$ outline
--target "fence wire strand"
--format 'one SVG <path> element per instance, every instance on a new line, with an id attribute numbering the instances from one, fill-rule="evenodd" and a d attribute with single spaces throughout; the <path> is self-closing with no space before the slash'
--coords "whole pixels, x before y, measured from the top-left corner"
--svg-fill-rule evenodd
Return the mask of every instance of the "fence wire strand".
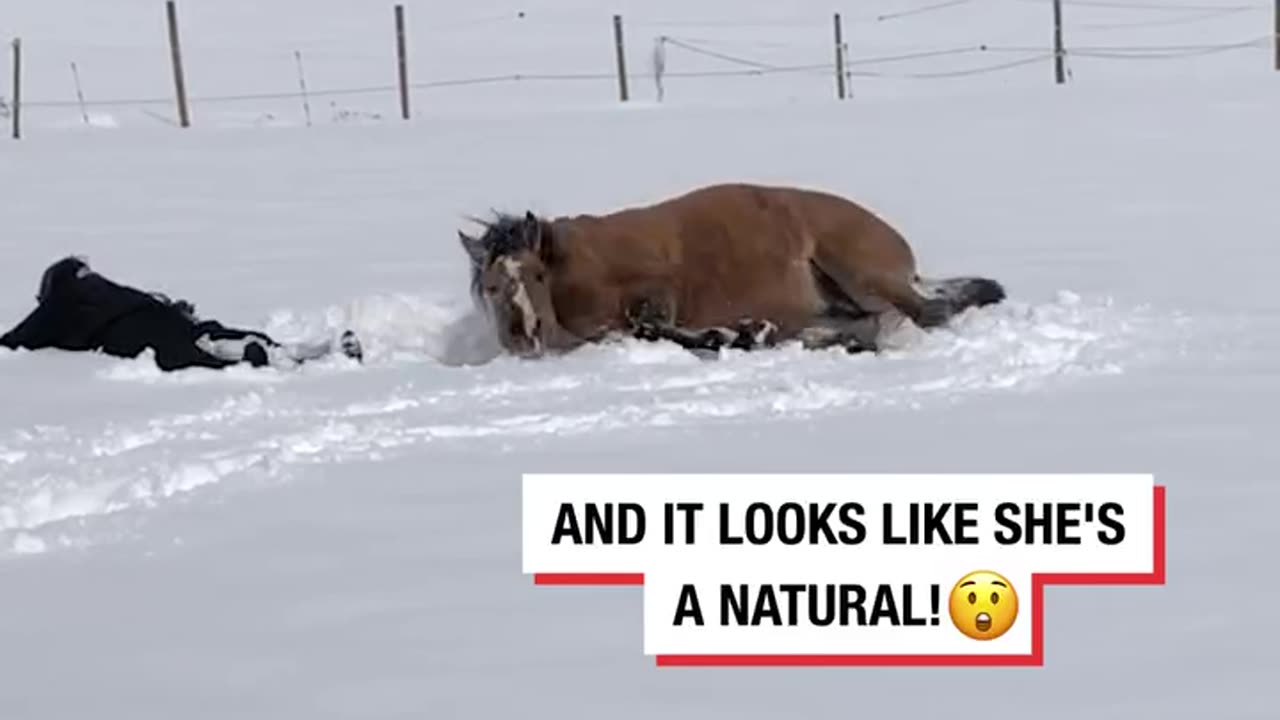
<path id="1" fill-rule="evenodd" d="M 1047 53 L 1040 55 L 1008 62 L 989 65 L 962 70 L 925 73 L 888 73 L 864 71 L 856 71 L 852 73 L 855 77 L 889 78 L 898 79 L 938 79 L 962 77 L 992 73 L 1041 62 L 1053 57 L 1055 53 Z"/>
<path id="2" fill-rule="evenodd" d="M 1258 4 L 1229 6 L 1217 5 L 1204 5 L 1169 3 L 1153 2 L 1148 3 L 1128 2 L 1121 0 L 1062 0 L 1063 5 L 1068 6 L 1093 7 L 1099 8 L 1156 12 L 1191 12 L 1233 10 L 1246 10 L 1272 7 L 1269 5 Z M 1044 4 L 1044 0 L 1017 0 L 1024 3 Z"/>
<path id="3" fill-rule="evenodd" d="M 688 41 L 678 39 L 668 36 L 662 36 L 661 40 L 675 47 L 681 48 L 693 53 L 726 61 L 731 63 L 763 69 L 777 69 L 776 65 L 769 64 L 699 47 Z"/>
<path id="4" fill-rule="evenodd" d="M 894 79 L 947 79 L 994 73 L 1050 60 L 1056 55 L 1050 47 L 977 44 L 844 59 L 844 71 L 850 77 Z M 780 64 L 716 48 L 714 42 L 664 35 L 657 36 L 659 50 L 667 46 L 734 66 L 729 68 L 667 71 L 665 59 L 655 62 L 654 74 L 627 73 L 628 81 L 672 78 L 705 79 L 836 72 L 836 64 L 830 61 L 790 64 Z M 1067 48 L 1067 56 L 1112 60 L 1161 60 L 1195 57 L 1261 47 L 1278 41 L 1270 34 L 1245 41 L 1220 44 L 1077 46 Z M 1270 5 L 1207 6 L 1158 2 L 1144 3 L 1121 0 L 1062 0 L 1068 4 L 1111 9 L 1194 13 L 1191 17 L 1142 21 L 1129 25 L 1097 25 L 1093 28 L 1137 27 L 1204 22 L 1230 14 L 1254 11 Z M 410 90 L 422 90 L 529 82 L 617 82 L 617 72 L 526 72 L 434 79 L 408 83 Z M 193 105 L 395 94 L 400 88 L 393 83 L 355 87 L 193 96 L 188 101 Z M 23 108 L 88 108 L 168 106 L 176 102 L 172 96 L 93 99 L 67 99 L 23 100 Z M 997 53 L 1024 54 L 1021 58 L 976 67 L 931 71 L 888 71 L 876 66 L 897 65 L 932 59 Z M 876 22 L 940 11 L 969 3 L 973 0 L 942 0 L 874 17 Z M 454 27 L 511 20 L 510 15 L 479 17 L 458 23 Z M 751 23 L 702 23 L 718 27 L 751 26 Z M 0 97 L 0 116 L 7 109 Z M 683 23 L 647 23 L 669 26 Z"/>
<path id="5" fill-rule="evenodd" d="M 1252 40 L 1236 43 L 1217 45 L 1151 47 L 1143 48 L 1079 48 L 1072 50 L 1070 54 L 1083 57 L 1124 60 L 1139 59 L 1173 59 L 1203 56 L 1244 49 L 1263 47 L 1265 42 L 1272 41 L 1272 37 L 1268 36 Z"/>
<path id="6" fill-rule="evenodd" d="M 946 0 L 944 1 L 929 5 L 906 10 L 883 14 L 874 17 L 876 22 L 882 22 L 915 15 L 926 14 L 950 8 L 955 6 L 967 4 L 974 0 Z"/>

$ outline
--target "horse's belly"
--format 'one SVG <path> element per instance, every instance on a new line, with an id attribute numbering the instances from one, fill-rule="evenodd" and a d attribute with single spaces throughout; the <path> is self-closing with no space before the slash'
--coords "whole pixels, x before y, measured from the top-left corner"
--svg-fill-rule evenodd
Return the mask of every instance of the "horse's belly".
<path id="1" fill-rule="evenodd" d="M 781 272 L 762 272 L 758 269 L 717 277 L 689 277 L 684 279 L 679 305 L 679 323 L 692 326 L 728 325 L 744 318 L 769 320 L 779 325 L 784 331 L 805 327 L 823 308 L 823 302 L 806 261 L 785 264 Z"/>

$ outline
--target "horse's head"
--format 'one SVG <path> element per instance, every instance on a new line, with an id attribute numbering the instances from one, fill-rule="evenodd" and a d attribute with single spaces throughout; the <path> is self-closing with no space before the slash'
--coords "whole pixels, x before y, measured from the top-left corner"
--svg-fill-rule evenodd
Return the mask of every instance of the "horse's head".
<path id="1" fill-rule="evenodd" d="M 530 212 L 523 217 L 500 215 L 496 221 L 487 224 L 483 236 L 473 237 L 459 231 L 460 240 L 471 261 L 471 288 L 473 296 L 493 323 L 500 343 L 508 352 L 523 357 L 537 357 L 543 354 L 558 327 L 549 285 L 549 228 Z"/>

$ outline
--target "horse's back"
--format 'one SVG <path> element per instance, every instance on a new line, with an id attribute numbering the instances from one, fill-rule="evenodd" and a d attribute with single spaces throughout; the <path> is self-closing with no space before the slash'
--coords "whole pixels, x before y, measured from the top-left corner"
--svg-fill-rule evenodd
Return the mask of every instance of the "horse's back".
<path id="1" fill-rule="evenodd" d="M 803 187 L 746 183 L 722 183 L 701 187 L 643 209 L 650 212 L 672 212 L 677 215 L 700 215 L 707 212 L 730 226 L 760 227 L 774 233 L 780 225 L 796 229 L 816 237 L 827 235 L 842 237 L 844 243 L 858 245 L 884 253 L 910 252 L 906 239 L 880 216 L 856 201 L 828 191 Z"/>
<path id="2" fill-rule="evenodd" d="M 685 265 L 700 262 L 760 262 L 761 253 L 794 252 L 803 242 L 800 223 L 793 207 L 773 188 L 740 184 L 721 184 L 703 187 L 647 205 L 626 208 L 602 215 L 580 215 L 557 221 L 580 244 L 578 251 L 604 264 L 651 262 Z"/>

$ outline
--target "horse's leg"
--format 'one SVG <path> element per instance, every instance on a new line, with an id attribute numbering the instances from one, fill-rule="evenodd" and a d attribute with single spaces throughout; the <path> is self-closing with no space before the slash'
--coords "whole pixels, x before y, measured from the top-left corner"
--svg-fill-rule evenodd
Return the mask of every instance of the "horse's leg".
<path id="1" fill-rule="evenodd" d="M 917 325 L 925 329 L 937 327 L 946 323 L 952 314 L 950 304 L 943 298 L 928 298 L 919 293 L 909 280 L 887 273 L 861 273 L 843 272 L 838 268 L 822 268 L 832 276 L 858 305 L 874 312 L 879 312 L 893 308 L 905 315 Z"/>
<path id="2" fill-rule="evenodd" d="M 754 350 L 771 346 L 778 327 L 770 321 L 745 318 L 729 327 L 717 326 L 698 329 L 681 327 L 669 324 L 648 325 L 639 331 L 661 339 L 672 341 L 688 349 L 714 351 L 726 347 L 743 350 Z"/>
<path id="3" fill-rule="evenodd" d="M 753 350 L 772 346 L 778 326 L 766 320 L 744 319 L 731 327 L 685 328 L 667 323 L 638 322 L 633 327 L 632 333 L 635 338 L 646 340 L 668 340 L 688 350 L 717 351 L 722 348 Z"/>
<path id="4" fill-rule="evenodd" d="M 891 270 L 872 271 L 856 266 L 851 259 L 827 253 L 814 261 L 815 268 L 860 307 L 869 312 L 882 312 L 892 307 L 905 315 L 922 328 L 932 328 L 944 324 L 951 316 L 951 306 L 944 298 L 926 298 L 912 284 L 913 271 L 908 267 Z"/>
<path id="5" fill-rule="evenodd" d="M 922 296 L 910 281 L 893 277 L 884 277 L 875 282 L 875 290 L 922 329 L 938 327 L 946 323 L 953 315 L 951 304 L 944 298 Z"/>
<path id="6" fill-rule="evenodd" d="M 634 337 L 645 340 L 668 340 L 688 350 L 716 351 L 725 347 L 746 350 L 752 350 L 773 345 L 778 329 L 777 325 L 769 321 L 744 318 L 730 327 L 716 326 L 705 328 L 687 328 L 676 325 L 672 320 L 670 308 L 662 306 L 653 298 L 642 298 L 629 305 L 626 310 L 627 319 Z"/>

